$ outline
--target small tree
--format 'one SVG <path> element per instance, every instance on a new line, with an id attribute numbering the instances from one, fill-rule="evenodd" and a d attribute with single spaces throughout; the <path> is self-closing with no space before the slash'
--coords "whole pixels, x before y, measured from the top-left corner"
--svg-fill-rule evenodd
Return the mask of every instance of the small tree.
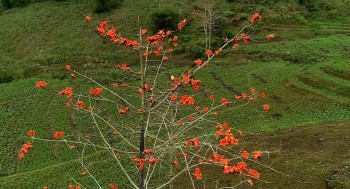
<path id="1" fill-rule="evenodd" d="M 88 136 L 82 137 L 78 135 L 78 139 L 65 135 L 65 131 L 57 131 L 53 133 L 53 140 L 37 138 L 34 129 L 27 133 L 32 140 L 57 141 L 66 143 L 73 150 L 78 150 L 82 158 L 87 147 L 106 149 L 127 179 L 130 187 L 139 189 L 150 188 L 161 188 L 171 185 L 181 175 L 189 175 L 191 187 L 196 188 L 196 182 L 207 176 L 202 174 L 201 167 L 208 165 L 214 165 L 222 167 L 222 174 L 240 174 L 244 180 L 236 185 L 244 183 L 253 184 L 252 179 L 260 179 L 260 173 L 249 167 L 246 161 L 255 161 L 261 158 L 262 152 L 258 150 L 253 152 L 236 149 L 239 144 L 239 139 L 243 136 L 243 132 L 225 122 L 221 123 L 214 120 L 218 110 L 237 103 L 249 103 L 254 102 L 256 98 L 265 98 L 265 93 L 258 94 L 253 88 L 231 100 L 221 97 L 215 97 L 213 92 L 200 89 L 202 82 L 195 77 L 196 73 L 208 66 L 213 59 L 220 55 L 233 43 L 233 49 L 238 46 L 239 40 L 248 43 L 250 36 L 243 33 L 246 29 L 261 20 L 261 16 L 256 12 L 251 19 L 250 23 L 240 30 L 234 38 L 225 40 L 221 48 L 214 51 L 209 49 L 204 52 L 207 56 L 206 60 L 194 60 L 195 69 L 185 71 L 180 75 L 173 76 L 161 71 L 162 66 L 168 63 L 171 55 L 179 44 L 179 38 L 175 34 L 183 29 L 188 20 L 184 19 L 177 25 L 177 30 L 161 30 L 154 34 L 147 36 L 148 30 L 139 28 L 138 40 L 131 40 L 116 33 L 115 27 L 109 27 L 105 21 L 98 24 L 97 33 L 108 41 L 128 47 L 139 52 L 139 67 L 130 67 L 126 64 L 118 64 L 114 67 L 127 78 L 135 77 L 135 81 L 129 84 L 111 82 L 109 86 L 104 86 L 92 78 L 73 69 L 69 65 L 65 66 L 73 78 L 81 77 L 92 83 L 93 87 L 84 94 L 80 94 L 71 87 L 64 88 L 59 93 L 67 98 L 67 107 L 88 116 L 97 131 L 98 136 L 94 136 L 95 140 Z M 85 170 L 85 174 L 89 175 L 95 181 L 98 188 L 102 188 L 107 185 L 111 188 L 118 188 L 116 183 L 101 183 L 87 167 L 81 157 L 81 164 Z M 118 113 L 111 112 L 116 116 L 108 117 L 101 112 L 106 103 L 118 109 Z M 17 156 L 23 158 L 32 146 L 32 142 L 25 143 Z M 46 81 L 39 81 L 35 87 L 48 89 Z M 74 183 L 79 186 L 70 185 L 70 188 L 81 188 L 82 184 Z M 261 108 L 266 111 L 270 108 L 265 103 Z M 88 15 L 85 20 L 92 21 Z M 134 174 L 138 171 L 138 176 Z"/>

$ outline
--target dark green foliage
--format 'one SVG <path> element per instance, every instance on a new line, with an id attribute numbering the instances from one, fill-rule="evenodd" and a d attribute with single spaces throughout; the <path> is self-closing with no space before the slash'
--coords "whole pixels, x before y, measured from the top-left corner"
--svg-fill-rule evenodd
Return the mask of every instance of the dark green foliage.
<path id="1" fill-rule="evenodd" d="M 11 8 L 11 0 L 1 0 L 1 3 L 4 8 L 7 9 Z"/>
<path id="2" fill-rule="evenodd" d="M 1 0 L 2 6 L 6 9 L 12 8 L 14 7 L 18 7 L 25 6 L 31 3 L 31 0 Z"/>
<path id="3" fill-rule="evenodd" d="M 21 7 L 26 6 L 32 3 L 37 2 L 41 2 L 46 0 L 1 0 L 1 2 L 2 6 L 6 9 L 8 9 L 16 7 Z M 59 2 L 62 1 L 66 1 L 64 0 L 54 0 Z"/>
<path id="4" fill-rule="evenodd" d="M 316 0 L 298 0 L 298 3 L 305 6 L 308 10 L 309 11 L 311 12 L 319 10 L 319 5 Z"/>
<path id="5" fill-rule="evenodd" d="M 15 78 L 15 73 L 11 71 L 2 70 L 4 71 L 0 71 L 0 83 L 7 83 L 12 82 Z"/>
<path id="6" fill-rule="evenodd" d="M 97 13 L 101 13 L 110 11 L 114 9 L 119 8 L 122 6 L 123 0 L 97 0 L 98 4 L 96 9 L 95 12 Z"/>
<path id="7" fill-rule="evenodd" d="M 174 30 L 177 28 L 177 24 L 178 24 L 180 20 L 180 16 L 178 12 L 175 9 L 168 7 L 160 9 L 159 10 L 152 13 L 150 17 L 151 17 L 152 24 L 155 31 L 163 29 L 170 29 Z"/>

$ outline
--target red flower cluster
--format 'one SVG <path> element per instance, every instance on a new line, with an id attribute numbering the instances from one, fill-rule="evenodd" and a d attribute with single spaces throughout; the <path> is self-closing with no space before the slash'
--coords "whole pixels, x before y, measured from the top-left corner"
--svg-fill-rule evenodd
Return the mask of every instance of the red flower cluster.
<path id="1" fill-rule="evenodd" d="M 255 13 L 251 18 L 250 22 L 253 23 L 257 21 L 260 21 L 258 22 L 262 21 L 262 17 L 259 13 Z"/>
<path id="2" fill-rule="evenodd" d="M 233 145 L 237 146 L 239 141 L 237 138 L 235 138 L 231 132 L 232 129 L 228 126 L 228 122 L 227 124 L 226 122 L 221 125 L 217 125 L 216 128 L 216 137 L 218 138 L 222 138 L 218 141 L 220 142 L 220 146 L 225 147 L 228 145 Z"/>
<path id="3" fill-rule="evenodd" d="M 117 189 L 118 187 L 118 185 L 114 183 L 110 183 L 109 186 L 110 189 Z"/>
<path id="4" fill-rule="evenodd" d="M 148 158 L 137 158 L 136 155 L 134 155 L 130 158 L 132 158 L 133 162 L 139 164 L 139 169 L 142 170 L 145 168 L 146 163 L 152 164 L 156 164 L 158 163 L 158 159 L 152 156 Z"/>
<path id="5" fill-rule="evenodd" d="M 196 167 L 194 173 L 193 174 L 196 178 L 196 180 L 201 180 L 202 179 L 202 175 L 201 171 L 199 167 Z"/>
<path id="6" fill-rule="evenodd" d="M 39 88 L 43 88 L 47 87 L 47 83 L 44 81 L 40 81 L 36 83 L 36 87 Z"/>
<path id="7" fill-rule="evenodd" d="M 121 44 L 128 47 L 138 47 L 142 44 L 139 43 L 135 40 L 130 40 L 121 36 L 121 34 L 116 35 L 116 31 L 114 27 L 113 27 L 106 32 L 108 25 L 106 21 L 102 21 L 96 29 L 98 33 L 102 36 L 103 36 L 107 35 L 112 42 Z"/>
<path id="8" fill-rule="evenodd" d="M 182 96 L 182 97 L 180 101 L 181 104 L 186 105 L 184 104 L 193 105 L 195 104 L 195 101 L 193 97 L 186 95 Z"/>
<path id="9" fill-rule="evenodd" d="M 97 88 L 93 89 L 93 88 L 89 90 L 90 95 L 94 95 L 97 96 L 101 94 L 103 90 L 102 88 Z"/>
<path id="10" fill-rule="evenodd" d="M 178 25 L 178 29 L 181 31 L 185 25 L 187 21 L 187 19 L 183 19 Z"/>
<path id="11" fill-rule="evenodd" d="M 81 187 L 79 185 L 75 186 L 73 185 L 69 185 L 69 189 L 81 189 Z"/>
<path id="12" fill-rule="evenodd" d="M 59 95 L 66 95 L 67 99 L 68 98 L 72 96 L 72 88 L 70 87 L 66 87 L 66 89 L 61 90 L 59 93 Z"/>
<path id="13" fill-rule="evenodd" d="M 36 132 L 33 130 L 29 130 L 28 132 L 28 136 L 33 137 L 35 136 Z"/>
<path id="14" fill-rule="evenodd" d="M 221 100 L 222 105 L 229 105 L 230 103 L 227 99 L 223 98 Z"/>
<path id="15" fill-rule="evenodd" d="M 121 69 L 127 71 L 128 71 L 132 69 L 125 64 L 118 64 L 115 66 L 117 69 Z"/>
<path id="16" fill-rule="evenodd" d="M 53 137 L 57 139 L 59 138 L 63 138 L 64 134 L 64 132 L 62 131 L 56 131 L 55 133 L 54 131 Z"/>
<path id="17" fill-rule="evenodd" d="M 188 146 L 192 144 L 194 147 L 199 147 L 200 145 L 200 143 L 199 138 L 192 138 L 194 139 L 190 139 L 185 141 L 185 145 Z"/>
<path id="18" fill-rule="evenodd" d="M 30 149 L 32 148 L 32 144 L 29 142 L 25 143 L 27 144 L 23 144 L 21 149 L 19 153 L 18 152 L 18 157 L 22 159 L 26 156 L 24 155 L 27 154 L 29 150 Z"/>
<path id="19" fill-rule="evenodd" d="M 129 112 L 129 108 L 127 107 L 125 108 L 120 108 L 119 110 L 119 114 L 122 114 L 120 115 L 125 114 Z"/>
<path id="20" fill-rule="evenodd" d="M 86 106 L 84 102 L 82 101 L 77 101 L 75 104 L 77 109 L 84 109 Z"/>

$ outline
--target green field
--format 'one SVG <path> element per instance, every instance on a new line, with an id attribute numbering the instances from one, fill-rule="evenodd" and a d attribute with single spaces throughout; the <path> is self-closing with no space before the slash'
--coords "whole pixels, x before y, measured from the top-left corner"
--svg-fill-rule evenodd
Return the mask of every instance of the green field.
<path id="1" fill-rule="evenodd" d="M 135 32 L 140 25 L 151 30 L 149 14 L 163 7 L 171 6 L 181 11 L 181 18 L 189 18 L 189 23 L 180 34 L 180 48 L 161 72 L 166 75 L 180 75 L 184 70 L 193 69 L 192 62 L 203 48 L 203 33 L 201 29 L 201 20 L 196 14 L 200 5 L 199 1 L 192 0 L 180 1 L 139 1 L 125 0 L 121 8 L 102 14 L 94 13 L 96 2 L 92 0 L 59 2 L 53 1 L 45 1 L 7 10 L 0 8 L 0 158 L 0 188 L 41 188 L 45 186 L 52 188 L 65 188 L 75 180 L 91 188 L 95 188 L 93 179 L 79 174 L 83 170 L 76 152 L 68 149 L 66 143 L 36 141 L 29 154 L 22 160 L 16 157 L 22 144 L 29 140 L 26 136 L 27 130 L 34 129 L 42 138 L 52 138 L 52 131 L 63 130 L 73 139 L 77 137 L 76 133 L 98 135 L 91 122 L 85 119 L 86 115 L 79 113 L 72 114 L 65 106 L 66 98 L 56 93 L 73 82 L 63 67 L 67 64 L 109 86 L 114 82 L 135 84 L 132 78 L 123 78 L 113 69 L 115 64 L 127 63 L 136 68 L 139 59 L 137 53 L 129 49 L 103 41 L 94 31 L 96 23 L 105 20 L 115 26 L 117 30 L 131 38 L 136 38 Z M 246 144 L 259 143 L 262 149 L 278 149 L 277 141 L 268 137 L 275 136 L 281 141 L 299 136 L 296 131 L 305 132 L 316 136 L 318 131 L 316 126 L 324 126 L 318 132 L 334 145 L 346 145 L 338 142 L 337 134 L 343 136 L 339 140 L 349 141 L 344 134 L 349 133 L 350 107 L 350 30 L 349 1 L 335 1 L 331 4 L 326 1 L 319 1 L 317 10 L 312 11 L 295 1 L 287 0 L 278 2 L 237 0 L 233 4 L 223 0 L 215 0 L 216 6 L 223 19 L 225 27 L 213 39 L 213 47 L 223 43 L 222 36 L 235 34 L 245 21 L 239 19 L 258 11 L 264 15 L 264 21 L 253 28 L 255 42 L 225 51 L 195 77 L 203 81 L 201 88 L 206 89 L 217 96 L 233 100 L 235 96 L 248 91 L 252 87 L 267 94 L 267 98 L 240 108 L 234 105 L 217 111 L 219 122 L 226 121 L 249 134 L 248 139 L 257 136 L 267 140 L 261 143 L 256 137 Z M 316 173 L 309 171 L 309 179 L 314 179 L 315 183 L 306 185 L 279 184 L 279 180 L 272 179 L 274 183 L 267 185 L 256 184 L 258 188 L 326 188 L 324 181 L 332 170 L 349 164 L 350 152 L 336 148 L 331 152 L 322 147 L 322 155 L 328 157 L 329 153 L 342 153 L 342 155 L 318 168 L 312 157 L 306 155 L 308 147 L 295 145 L 289 148 L 295 147 L 299 151 L 298 156 L 288 152 L 294 159 L 285 160 L 286 156 L 285 151 L 275 153 L 263 163 L 269 164 L 277 158 L 273 168 L 283 167 L 283 172 L 291 175 L 304 172 L 297 172 L 297 165 L 310 166 Z M 87 149 L 84 159 L 91 171 L 96 175 L 103 188 L 108 188 L 109 183 L 116 182 L 122 188 L 128 188 L 128 182 L 106 150 Z M 335 183 L 333 188 L 345 188 L 350 186 L 349 178 L 338 173 L 340 181 Z M 272 171 L 264 170 L 267 176 L 263 180 L 270 180 L 278 175 L 284 184 L 288 178 Z M 45 80 L 49 83 L 48 91 L 35 88 L 35 83 L 40 80 Z M 267 112 L 261 111 L 261 104 L 270 104 L 271 110 Z M 267 41 L 264 36 L 271 33 L 276 35 L 275 40 Z M 337 132 L 323 128 L 332 124 L 336 124 Z M 183 182 L 175 181 L 175 188 L 186 188 Z M 84 21 L 85 15 L 90 15 L 93 19 L 92 24 Z M 81 91 L 87 91 L 91 83 L 79 86 Z M 110 106 L 100 113 L 119 111 Z M 284 133 L 293 129 L 297 130 L 285 137 Z M 223 177 L 223 183 L 231 183 L 230 179 Z M 320 162 L 326 162 L 331 160 L 321 157 Z M 316 144 L 310 151 L 317 153 Z M 333 148 L 330 142 L 326 144 L 327 148 Z M 84 82 L 83 78 L 78 78 L 77 82 Z M 209 178 L 209 187 L 214 187 Z M 103 108 L 103 103 L 95 105 Z M 221 179 L 218 175 L 212 178 Z"/>

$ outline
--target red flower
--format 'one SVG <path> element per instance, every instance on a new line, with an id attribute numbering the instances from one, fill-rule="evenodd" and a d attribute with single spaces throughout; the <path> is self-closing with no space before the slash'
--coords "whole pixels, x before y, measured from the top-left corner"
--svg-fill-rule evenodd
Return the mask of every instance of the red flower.
<path id="1" fill-rule="evenodd" d="M 242 156 L 243 158 L 248 159 L 249 157 L 249 153 L 247 151 L 243 151 L 241 154 L 241 158 Z"/>
<path id="2" fill-rule="evenodd" d="M 25 154 L 21 151 L 18 155 L 19 158 L 23 159 L 25 156 Z"/>
<path id="3" fill-rule="evenodd" d="M 179 163 L 177 159 L 176 159 L 172 162 L 174 163 L 177 168 L 179 164 Z"/>
<path id="4" fill-rule="evenodd" d="M 210 49 L 205 52 L 205 53 L 207 56 L 211 56 L 213 54 L 212 49 L 211 51 Z"/>
<path id="5" fill-rule="evenodd" d="M 187 95 L 186 95 L 182 96 L 182 97 L 180 101 L 181 104 L 186 105 L 184 104 L 193 105 L 195 104 L 195 102 L 194 98 Z"/>
<path id="6" fill-rule="evenodd" d="M 86 16 L 85 19 L 85 21 L 90 22 L 92 18 L 90 16 Z"/>
<path id="7" fill-rule="evenodd" d="M 168 61 L 170 59 L 166 56 L 165 56 L 161 59 L 164 61 Z"/>
<path id="8" fill-rule="evenodd" d="M 155 102 L 155 98 L 151 97 L 149 100 L 150 104 L 154 104 Z"/>
<path id="9" fill-rule="evenodd" d="M 128 107 L 126 108 L 120 108 L 119 110 L 119 114 L 125 114 L 129 112 L 129 108 Z"/>
<path id="10" fill-rule="evenodd" d="M 35 136 L 36 132 L 33 130 L 29 130 L 28 132 L 28 136 L 33 137 Z"/>
<path id="11" fill-rule="evenodd" d="M 142 95 L 143 94 L 143 90 L 144 89 L 140 88 L 137 90 L 137 95 Z"/>
<path id="12" fill-rule="evenodd" d="M 265 104 L 262 106 L 262 107 L 264 111 L 268 111 L 270 109 L 269 105 Z"/>
<path id="13" fill-rule="evenodd" d="M 117 189 L 118 187 L 118 185 L 114 183 L 110 183 L 109 186 L 110 189 Z"/>
<path id="14" fill-rule="evenodd" d="M 107 36 L 108 36 L 112 39 L 114 39 L 116 35 L 115 31 L 116 33 L 116 31 L 114 27 L 112 27 L 109 31 L 108 29 Z"/>
<path id="15" fill-rule="evenodd" d="M 254 93 L 255 91 L 255 89 L 254 88 L 250 88 L 250 93 Z"/>
<path id="16" fill-rule="evenodd" d="M 238 130 L 238 132 L 239 136 L 243 136 L 243 132 L 240 130 Z"/>
<path id="17" fill-rule="evenodd" d="M 97 28 L 96 29 L 101 36 L 104 36 L 105 34 L 105 29 L 99 27 Z"/>
<path id="18" fill-rule="evenodd" d="M 255 170 L 251 169 L 248 170 L 248 175 L 250 175 L 256 178 L 257 179 L 261 178 L 260 177 L 260 173 Z"/>
<path id="19" fill-rule="evenodd" d="M 103 90 L 103 88 L 97 88 L 93 89 L 93 88 L 89 90 L 90 95 L 93 95 L 97 96 L 101 94 Z"/>
<path id="20" fill-rule="evenodd" d="M 178 30 L 179 28 L 180 32 L 186 23 L 187 19 L 185 19 L 181 21 L 178 25 Z"/>
<path id="21" fill-rule="evenodd" d="M 265 93 L 260 93 L 259 97 L 260 95 L 260 98 L 265 98 L 266 97 Z"/>
<path id="22" fill-rule="evenodd" d="M 150 87 L 146 84 L 145 83 L 144 88 L 147 92 L 150 92 L 151 91 Z"/>
<path id="23" fill-rule="evenodd" d="M 86 106 L 84 102 L 82 101 L 78 101 L 74 104 L 76 104 L 76 108 L 79 109 L 84 109 Z"/>
<path id="24" fill-rule="evenodd" d="M 202 174 L 199 167 L 198 167 L 194 170 L 196 171 L 192 174 L 196 177 L 197 180 L 201 180 L 202 178 Z"/>
<path id="25" fill-rule="evenodd" d="M 106 21 L 104 21 L 100 23 L 99 26 L 101 28 L 105 29 L 109 26 L 108 25 Z"/>
<path id="26" fill-rule="evenodd" d="M 142 35 L 146 34 L 148 30 L 146 29 L 141 29 L 141 33 Z"/>
<path id="27" fill-rule="evenodd" d="M 256 21 L 261 21 L 262 19 L 262 17 L 259 13 L 255 13 L 251 18 L 250 22 L 253 23 Z"/>
<path id="28" fill-rule="evenodd" d="M 210 95 L 209 99 L 212 101 L 216 98 L 212 95 Z"/>
<path id="29" fill-rule="evenodd" d="M 267 35 L 266 38 L 270 39 L 274 39 L 276 37 L 275 34 L 269 34 L 271 35 Z"/>
<path id="30" fill-rule="evenodd" d="M 248 167 L 246 163 L 244 162 L 239 162 L 236 167 L 237 167 L 238 172 L 241 172 L 249 170 L 248 169 Z"/>
<path id="31" fill-rule="evenodd" d="M 58 138 L 63 138 L 64 134 L 64 132 L 62 131 L 56 131 L 55 133 L 54 131 L 53 137 L 57 139 Z"/>
<path id="32" fill-rule="evenodd" d="M 177 96 L 174 94 L 173 93 L 170 97 L 171 101 L 175 101 L 174 102 L 177 100 Z"/>
<path id="33" fill-rule="evenodd" d="M 202 64 L 202 60 L 198 59 L 194 61 L 195 65 L 198 67 Z"/>
<path id="34" fill-rule="evenodd" d="M 182 76 L 184 84 L 187 85 L 190 81 L 190 79 L 188 75 L 184 74 Z"/>
<path id="35" fill-rule="evenodd" d="M 254 151 L 253 156 L 254 159 L 257 160 L 261 158 L 262 154 L 262 152 L 260 151 Z"/>
<path id="36" fill-rule="evenodd" d="M 233 45 L 232 48 L 236 48 L 240 46 L 240 45 L 236 43 L 236 44 Z"/>
<path id="37" fill-rule="evenodd" d="M 222 48 L 219 49 L 215 51 L 215 56 L 219 56 L 222 52 Z"/>
<path id="38" fill-rule="evenodd" d="M 228 100 L 224 98 L 222 98 L 221 101 L 222 104 L 225 105 L 229 105 L 230 102 Z"/>
<path id="39" fill-rule="evenodd" d="M 158 159 L 154 157 L 150 158 L 149 158 L 148 162 L 151 164 L 155 164 L 158 163 Z"/>
<path id="40" fill-rule="evenodd" d="M 64 95 L 62 94 L 66 95 L 67 99 L 68 98 L 72 96 L 72 88 L 70 87 L 66 87 L 66 89 L 60 91 L 59 95 Z"/>
<path id="41" fill-rule="evenodd" d="M 66 65 L 65 68 L 67 70 L 71 70 L 71 69 L 70 65 Z"/>
<path id="42" fill-rule="evenodd" d="M 39 88 L 43 88 L 47 87 L 47 83 L 44 81 L 40 81 L 36 83 L 36 87 Z"/>
<path id="43" fill-rule="evenodd" d="M 145 148 L 144 153 L 149 154 L 154 154 L 153 150 L 151 149 L 146 149 Z"/>

